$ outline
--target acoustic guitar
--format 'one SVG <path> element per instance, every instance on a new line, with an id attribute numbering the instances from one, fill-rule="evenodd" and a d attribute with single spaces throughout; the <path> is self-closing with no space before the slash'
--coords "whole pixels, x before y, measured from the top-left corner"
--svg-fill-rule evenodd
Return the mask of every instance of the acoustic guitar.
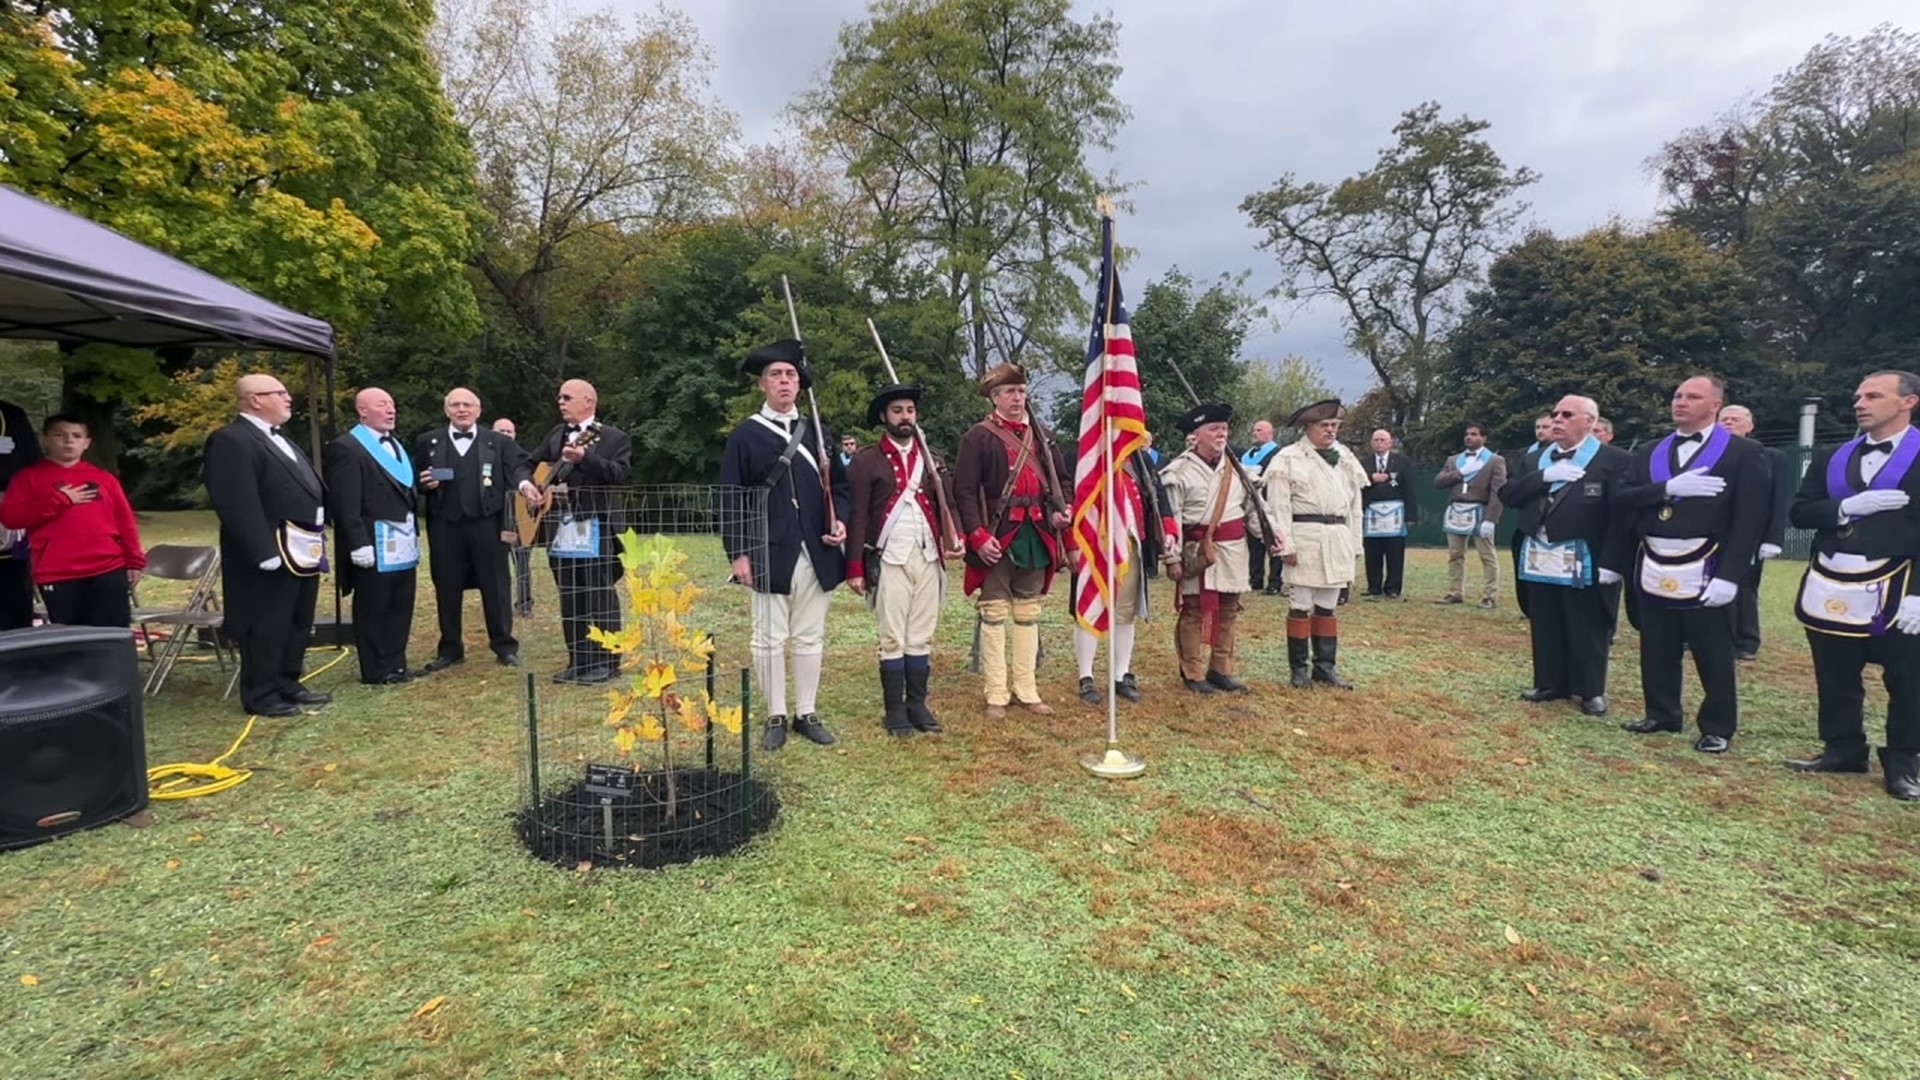
<path id="1" fill-rule="evenodd" d="M 575 463 L 563 462 L 540 462 L 535 467 L 531 480 L 544 498 L 537 507 L 530 505 L 524 495 L 515 495 L 515 513 L 519 537 L 522 547 L 533 547 L 543 518 L 555 503 L 550 492 L 554 486 L 565 481 Z M 569 444 L 586 450 L 599 438 L 600 427 L 596 424 L 593 428 L 581 433 L 577 441 Z"/>

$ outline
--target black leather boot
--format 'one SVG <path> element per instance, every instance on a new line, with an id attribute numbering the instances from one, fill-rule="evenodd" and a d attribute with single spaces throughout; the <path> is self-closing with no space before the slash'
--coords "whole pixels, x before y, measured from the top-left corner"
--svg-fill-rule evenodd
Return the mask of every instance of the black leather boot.
<path id="1" fill-rule="evenodd" d="M 914 728 L 909 720 L 906 705 L 906 671 L 900 667 L 890 667 L 883 661 L 880 668 L 880 678 L 885 706 L 883 727 L 890 736 L 905 737 L 914 735 Z"/>
<path id="2" fill-rule="evenodd" d="M 1311 687 L 1312 676 L 1309 638 L 1288 636 L 1288 653 L 1291 676 L 1290 686 L 1297 689 L 1307 689 Z"/>
<path id="3" fill-rule="evenodd" d="M 1354 687 L 1338 674 L 1336 665 L 1338 648 L 1337 625 L 1333 612 L 1316 608 L 1314 615 L 1315 630 L 1320 629 L 1320 624 L 1336 627 L 1335 632 L 1330 634 L 1314 633 L 1312 637 L 1313 665 L 1312 677 L 1314 682 L 1337 689 L 1350 690 Z"/>
<path id="4" fill-rule="evenodd" d="M 918 658 L 923 666 L 913 667 L 916 658 L 909 657 L 909 666 L 905 672 L 905 708 L 908 721 L 915 730 L 927 733 L 937 733 L 945 730 L 926 706 L 926 699 L 930 670 L 925 665 L 925 657 Z"/>
<path id="5" fill-rule="evenodd" d="M 1894 798 L 1905 801 L 1920 800 L 1920 754 L 1899 751 L 1884 747 L 1879 749 L 1878 754 L 1884 775 L 1885 791 Z"/>

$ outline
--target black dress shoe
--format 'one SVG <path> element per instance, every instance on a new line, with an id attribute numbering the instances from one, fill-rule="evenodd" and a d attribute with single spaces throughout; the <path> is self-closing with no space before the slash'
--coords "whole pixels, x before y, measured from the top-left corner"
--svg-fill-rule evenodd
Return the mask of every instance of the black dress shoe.
<path id="1" fill-rule="evenodd" d="M 1206 680 L 1196 680 L 1183 678 L 1182 682 L 1187 691 L 1203 694 L 1212 694 L 1217 692 L 1216 688 Z"/>
<path id="2" fill-rule="evenodd" d="M 517 667 L 521 667 L 521 660 L 517 651 L 512 653 L 496 654 L 496 661 L 500 666 Z"/>
<path id="3" fill-rule="evenodd" d="M 1818 756 L 1808 759 L 1790 759 L 1785 764 L 1791 770 L 1802 772 L 1865 773 L 1869 770 L 1867 749 L 1863 746 L 1855 750 L 1836 750 L 1830 747 L 1824 748 Z"/>
<path id="4" fill-rule="evenodd" d="M 286 699 L 295 705 L 315 707 L 327 705 L 333 701 L 330 694 L 308 690 L 303 687 L 290 694 L 285 695 Z"/>
<path id="5" fill-rule="evenodd" d="M 388 686 L 408 684 L 415 678 L 409 671 L 397 671 L 388 673 L 375 679 L 363 680 L 364 684 Z"/>
<path id="6" fill-rule="evenodd" d="M 783 715 L 773 715 L 768 717 L 761 744 L 762 751 L 776 751 L 785 745 L 787 738 L 787 718 Z"/>
<path id="7" fill-rule="evenodd" d="M 1730 741 L 1725 737 L 1709 734 L 1702 734 L 1695 742 L 1694 749 L 1699 752 L 1711 754 L 1724 754 L 1730 749 Z"/>
<path id="8" fill-rule="evenodd" d="M 428 662 L 423 669 L 423 673 L 430 674 L 464 662 L 464 656 L 449 656 L 441 655 Z"/>
<path id="9" fill-rule="evenodd" d="M 1117 696 L 1130 702 L 1137 703 L 1141 701 L 1141 695 L 1133 674 L 1129 671 L 1114 686 L 1114 691 Z"/>
<path id="10" fill-rule="evenodd" d="M 1649 718 L 1621 725 L 1623 731 L 1639 734 L 1670 733 L 1681 733 L 1684 729 L 1683 723 L 1675 721 L 1662 721 Z"/>
<path id="11" fill-rule="evenodd" d="M 580 669 L 568 668 L 552 676 L 552 681 L 558 683 L 584 685 L 603 683 L 611 679 L 613 672 L 609 669 Z"/>
<path id="12" fill-rule="evenodd" d="M 837 739 L 818 718 L 815 714 L 810 713 L 795 717 L 791 723 L 792 731 L 820 745 L 833 745 Z"/>
<path id="13" fill-rule="evenodd" d="M 1597 717 L 1606 715 L 1609 710 L 1608 703 L 1604 695 L 1597 695 L 1580 701 L 1580 711 L 1586 715 Z"/>
<path id="14" fill-rule="evenodd" d="M 254 715 L 265 718 L 284 718 L 295 717 L 303 715 L 301 709 L 290 701 L 276 701 L 257 710 Z"/>
<path id="15" fill-rule="evenodd" d="M 1735 657 L 1737 661 L 1746 662 L 1754 662 L 1757 658 L 1757 653 L 1750 651 L 1742 651 L 1736 653 Z"/>
<path id="16" fill-rule="evenodd" d="M 1896 750 L 1889 747 L 1881 747 L 1878 753 L 1884 776 L 1884 788 L 1888 795 L 1902 801 L 1920 801 L 1920 754 Z"/>
<path id="17" fill-rule="evenodd" d="M 1098 705 L 1102 703 L 1104 698 L 1096 687 L 1093 677 L 1081 677 L 1079 681 L 1078 696 L 1084 703 L 1091 705 Z"/>
<path id="18" fill-rule="evenodd" d="M 1205 681 L 1217 690 L 1228 692 L 1246 692 L 1248 689 L 1247 685 L 1234 677 L 1209 670 L 1206 676 Z"/>
<path id="19" fill-rule="evenodd" d="M 1403 598 L 1401 592 L 1395 591 L 1386 591 L 1383 595 L 1385 599 L 1396 600 Z"/>
<path id="20" fill-rule="evenodd" d="M 1534 688 L 1529 688 L 1518 695 L 1520 700 L 1531 703 L 1543 703 L 1570 698 L 1570 694 L 1557 690 Z"/>

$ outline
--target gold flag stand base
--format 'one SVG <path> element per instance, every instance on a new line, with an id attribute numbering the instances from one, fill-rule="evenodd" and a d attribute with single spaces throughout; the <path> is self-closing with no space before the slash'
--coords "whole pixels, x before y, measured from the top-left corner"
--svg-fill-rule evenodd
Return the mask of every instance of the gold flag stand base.
<path id="1" fill-rule="evenodd" d="M 1111 779 L 1124 779 L 1139 776 L 1146 770 L 1146 764 L 1142 759 L 1124 752 L 1116 745 L 1110 745 L 1104 754 L 1089 753 L 1082 755 L 1080 762 L 1085 769 L 1096 776 Z"/>

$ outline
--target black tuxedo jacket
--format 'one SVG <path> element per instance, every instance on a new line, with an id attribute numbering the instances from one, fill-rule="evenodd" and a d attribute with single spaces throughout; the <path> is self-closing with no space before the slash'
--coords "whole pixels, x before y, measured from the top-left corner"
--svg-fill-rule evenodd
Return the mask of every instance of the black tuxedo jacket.
<path id="1" fill-rule="evenodd" d="M 43 455 L 38 433 L 22 408 L 12 402 L 0 401 L 0 435 L 12 441 L 11 449 L 0 453 L 0 491 L 4 491 L 12 477 L 27 466 L 41 459 Z"/>
<path id="2" fill-rule="evenodd" d="M 1736 435 L 1708 473 L 1727 481 L 1719 495 L 1670 499 L 1663 484 L 1652 479 L 1653 457 L 1665 440 L 1664 436 L 1641 445 L 1633 454 L 1632 468 L 1618 490 L 1617 504 L 1631 519 L 1631 527 L 1614 530 L 1614 542 L 1622 547 L 1609 566 L 1630 566 L 1641 537 L 1714 539 L 1720 544 L 1717 576 L 1736 583 L 1742 580 L 1768 530 L 1772 505 L 1765 451 L 1758 443 Z M 1667 451 L 1671 476 L 1693 468 L 1704 446 L 1684 468 L 1672 448 Z"/>
<path id="3" fill-rule="evenodd" d="M 520 483 L 530 478 L 532 465 L 528 455 L 512 439 L 486 428 L 476 427 L 473 443 L 464 456 L 459 454 L 446 424 L 419 435 L 415 442 L 413 457 L 422 515 L 429 524 L 445 520 L 459 513 L 460 493 L 456 481 L 443 483 L 430 490 L 418 484 L 417 473 L 432 468 L 455 468 L 464 464 L 463 458 L 471 458 L 484 479 L 487 464 L 492 466 L 492 484 L 478 487 L 482 516 L 500 519 L 503 529 L 511 527 L 508 511 L 510 496 L 516 493 Z"/>
<path id="4" fill-rule="evenodd" d="M 1870 558 L 1913 558 L 1920 554 L 1920 462 L 1907 472 L 1899 487 L 1911 497 L 1904 508 L 1859 517 L 1842 524 L 1838 500 L 1829 497 L 1826 475 L 1830 460 L 1840 448 L 1836 446 L 1817 450 L 1802 480 L 1789 516 L 1793 527 L 1815 530 L 1812 546 L 1814 555 L 1848 553 Z M 1847 460 L 1848 477 L 1855 491 L 1865 490 L 1859 467 L 1860 449 L 1856 449 Z M 1909 575 L 1908 595 L 1920 595 L 1920 575 Z M 1920 438 L 1920 430 L 1909 430 L 1902 440 Z"/>
<path id="5" fill-rule="evenodd" d="M 1787 454 L 1777 448 L 1763 447 L 1770 485 L 1770 504 L 1768 526 L 1761 542 L 1784 547 L 1788 512 L 1794 500 L 1798 479 L 1793 472 L 1793 465 Z"/>
<path id="6" fill-rule="evenodd" d="M 624 431 L 596 419 L 597 437 L 580 461 L 569 466 L 560 457 L 569 437 L 565 423 L 553 427 L 530 455 L 530 464 L 555 463 L 554 481 L 568 485 L 569 493 L 558 498 L 543 521 L 543 531 L 550 537 L 554 522 L 566 513 L 602 518 L 601 545 L 603 554 L 615 554 L 619 551 L 617 535 L 622 527 L 620 510 L 623 506 L 621 495 L 609 489 L 625 485 L 631 480 L 632 438 Z"/>
<path id="7" fill-rule="evenodd" d="M 283 521 L 312 527 L 319 523 L 326 497 L 320 478 L 293 438 L 287 440 L 295 454 L 290 458 L 278 449 L 265 432 L 250 421 L 238 418 L 209 436 L 204 447 L 204 479 L 208 494 L 219 520 L 222 560 L 229 567 L 256 568 L 268 559 L 281 557 L 277 533 Z"/>
<path id="8" fill-rule="evenodd" d="M 1414 465 L 1405 455 L 1398 452 L 1388 453 L 1386 471 L 1389 475 L 1389 481 L 1375 484 L 1371 481 L 1380 457 L 1369 447 L 1365 452 L 1355 452 L 1362 469 L 1370 483 L 1362 490 L 1363 505 L 1384 501 L 1401 500 L 1405 503 L 1405 522 L 1410 526 L 1418 522 L 1418 503 L 1413 484 Z"/>
<path id="9" fill-rule="evenodd" d="M 1614 529 L 1630 528 L 1631 524 L 1616 516 L 1617 493 L 1632 465 L 1632 456 L 1617 447 L 1603 444 L 1585 469 L 1585 475 L 1554 493 L 1535 460 L 1527 463 L 1524 472 L 1508 480 L 1499 493 L 1502 505 L 1520 511 L 1519 531 L 1528 536 L 1543 534 L 1547 542 L 1560 542 L 1576 539 L 1585 541 L 1598 567 L 1624 574 L 1625 566 L 1618 555 L 1631 549 L 1611 540 Z"/>
<path id="10" fill-rule="evenodd" d="M 413 486 L 401 484 L 374 459 L 370 452 L 349 432 L 338 436 L 323 449 L 323 463 L 327 480 L 327 509 L 335 531 L 337 549 L 331 557 L 344 591 L 351 591 L 356 575 L 375 573 L 370 569 L 353 566 L 350 555 L 353 550 L 375 544 L 374 521 L 403 522 L 413 512 L 416 500 Z"/>

